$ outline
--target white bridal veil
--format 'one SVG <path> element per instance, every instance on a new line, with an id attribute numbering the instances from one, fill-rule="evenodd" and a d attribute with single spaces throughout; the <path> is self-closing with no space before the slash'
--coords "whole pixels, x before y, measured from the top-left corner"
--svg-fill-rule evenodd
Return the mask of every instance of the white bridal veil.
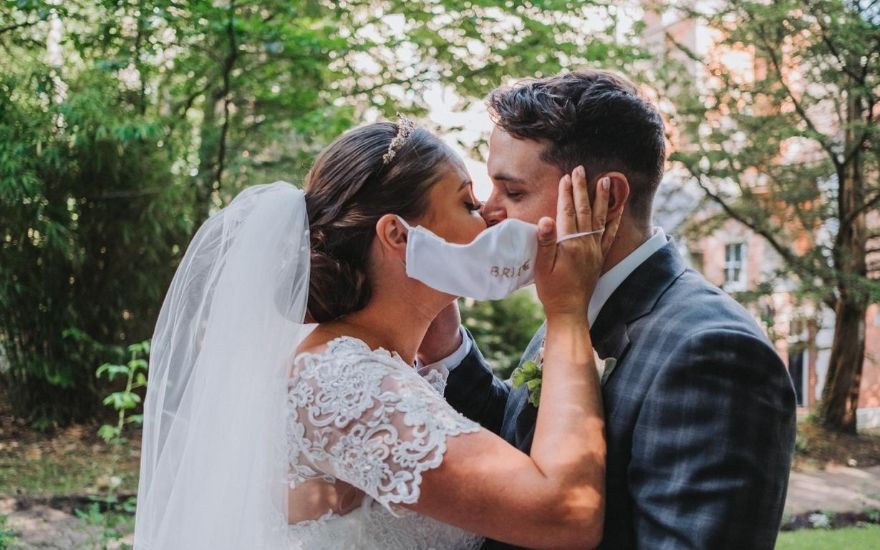
<path id="1" fill-rule="evenodd" d="M 285 410 L 287 370 L 294 349 L 311 328 L 303 324 L 308 298 L 309 256 L 308 222 L 303 191 L 283 182 L 248 188 L 198 230 L 175 275 L 163 305 L 154 334 L 145 407 L 143 442 L 134 544 L 138 550 L 205 549 L 284 549 L 287 545 Z"/>

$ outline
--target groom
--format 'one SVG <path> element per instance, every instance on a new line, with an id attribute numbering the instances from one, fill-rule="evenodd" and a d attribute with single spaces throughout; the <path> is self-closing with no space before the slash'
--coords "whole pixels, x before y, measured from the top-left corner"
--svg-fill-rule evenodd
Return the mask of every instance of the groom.
<path id="1" fill-rule="evenodd" d="M 509 217 L 532 222 L 555 214 L 559 178 L 580 164 L 586 168 L 591 193 L 600 175 L 612 178 L 609 218 L 622 215 L 620 229 L 588 308 L 593 345 L 607 366 L 602 378 L 607 437 L 606 504 L 603 548 L 617 550 L 634 548 L 773 549 L 783 509 L 795 433 L 795 396 L 788 372 L 770 343 L 744 308 L 687 266 L 663 230 L 652 226 L 652 204 L 665 164 L 664 126 L 657 111 L 626 78 L 604 71 L 582 71 L 523 83 L 491 92 L 488 102 L 495 126 L 489 142 L 488 168 L 494 188 L 481 213 L 491 226 Z M 529 402 L 526 387 L 515 389 L 497 379 L 460 322 L 457 308 L 451 306 L 437 318 L 419 353 L 424 362 L 439 361 L 451 369 L 445 396 L 454 407 L 529 453 L 538 412 Z M 544 338 L 542 327 L 524 353 L 521 361 L 535 360 Z M 483 548 L 513 548 L 490 540 Z"/>

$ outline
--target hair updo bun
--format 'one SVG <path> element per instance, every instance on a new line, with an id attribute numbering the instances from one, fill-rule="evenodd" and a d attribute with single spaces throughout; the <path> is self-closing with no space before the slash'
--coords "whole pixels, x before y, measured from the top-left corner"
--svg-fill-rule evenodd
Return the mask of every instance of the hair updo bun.
<path id="1" fill-rule="evenodd" d="M 411 129 L 405 139 L 399 139 L 403 124 L 382 122 L 368 125 L 350 131 L 338 138 L 320 154 L 306 179 L 305 196 L 310 225 L 311 261 L 308 313 L 315 322 L 327 322 L 364 308 L 372 295 L 368 268 L 369 250 L 375 235 L 376 222 L 385 214 L 396 214 L 406 218 L 419 217 L 428 207 L 428 190 L 441 178 L 443 165 L 456 158 L 454 153 L 432 133 L 420 128 Z M 387 155 L 394 139 L 394 155 Z"/>

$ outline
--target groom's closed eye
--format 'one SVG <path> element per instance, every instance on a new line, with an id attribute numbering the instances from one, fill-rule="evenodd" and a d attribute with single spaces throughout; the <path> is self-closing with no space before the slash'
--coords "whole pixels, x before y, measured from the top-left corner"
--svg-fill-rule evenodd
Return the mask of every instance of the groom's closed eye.
<path id="1" fill-rule="evenodd" d="M 504 193 L 506 197 L 514 201 L 521 200 L 525 193 L 521 191 L 517 191 L 513 190 L 505 189 Z"/>
<path id="2" fill-rule="evenodd" d="M 525 181 L 512 175 L 505 173 L 497 173 L 492 176 L 493 182 L 498 190 L 507 198 L 515 202 L 521 200 L 526 194 L 526 185 Z"/>

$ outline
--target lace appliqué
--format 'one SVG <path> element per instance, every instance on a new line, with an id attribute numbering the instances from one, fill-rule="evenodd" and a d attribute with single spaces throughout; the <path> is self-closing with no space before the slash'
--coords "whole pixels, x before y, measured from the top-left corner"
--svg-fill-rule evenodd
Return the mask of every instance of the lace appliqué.
<path id="1" fill-rule="evenodd" d="M 417 369 L 418 374 L 434 388 L 439 395 L 443 396 L 444 394 L 449 374 L 449 372 L 444 366 L 423 366 Z"/>
<path id="2" fill-rule="evenodd" d="M 360 340 L 344 337 L 329 343 L 326 350 L 319 354 L 303 354 L 298 357 L 288 388 L 288 430 L 290 481 L 292 487 L 309 479 L 342 480 L 360 489 L 391 511 L 394 504 L 412 504 L 418 501 L 422 474 L 441 465 L 448 436 L 479 431 L 480 427 L 452 409 L 441 396 L 446 378 L 434 370 L 430 383 L 398 356 L 383 350 L 372 350 Z"/>

